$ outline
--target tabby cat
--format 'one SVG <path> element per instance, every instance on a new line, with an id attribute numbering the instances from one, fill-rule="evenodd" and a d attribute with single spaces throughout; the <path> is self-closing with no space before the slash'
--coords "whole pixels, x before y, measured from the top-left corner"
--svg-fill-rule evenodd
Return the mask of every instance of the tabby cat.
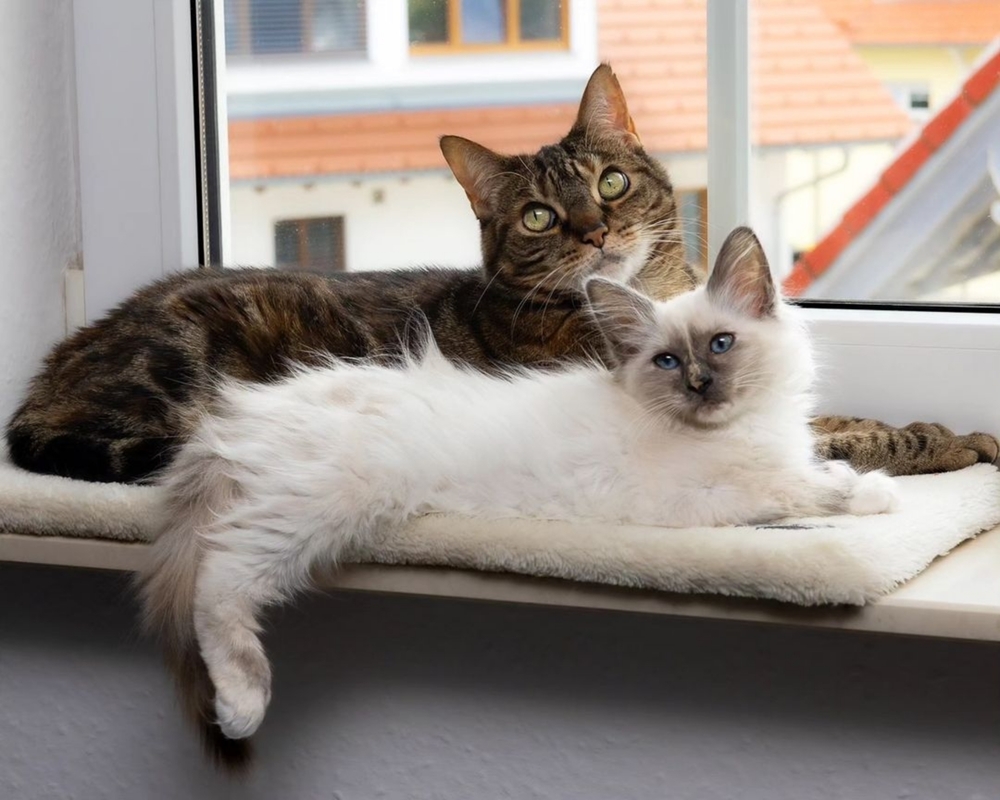
<path id="1" fill-rule="evenodd" d="M 634 523 L 670 527 L 765 523 L 791 517 L 886 513 L 898 504 L 893 481 L 880 472 L 857 473 L 842 462 L 817 462 L 809 425 L 814 371 L 809 340 L 795 310 L 781 302 L 760 244 L 749 229 L 737 229 L 724 243 L 708 284 L 657 305 L 623 284 L 592 276 L 583 285 L 594 323 L 606 342 L 609 371 L 594 365 L 493 375 L 453 366 L 431 346 L 397 369 L 343 361 L 305 369 L 269 386 L 223 381 L 213 413 L 206 413 L 163 477 L 166 498 L 159 535 L 141 581 L 145 624 L 160 637 L 187 710 L 216 761 L 231 769 L 245 768 L 250 757 L 248 741 L 263 720 L 271 693 L 271 669 L 259 636 L 261 608 L 286 600 L 343 558 L 346 551 L 423 513 L 440 512 L 490 519 L 521 517 Z"/>
<path id="2" fill-rule="evenodd" d="M 492 370 L 513 364 L 539 365 L 596 355 L 594 326 L 582 310 L 581 281 L 590 274 L 631 281 L 653 297 L 665 299 L 698 285 L 704 277 L 685 262 L 672 186 L 662 166 L 642 149 L 617 80 L 607 64 L 596 69 L 584 92 L 575 124 L 563 140 L 530 156 L 504 157 L 461 137 L 444 136 L 440 147 L 480 221 L 483 267 L 472 271 L 436 269 L 323 276 L 264 270 L 194 269 L 143 288 L 104 318 L 72 335 L 53 350 L 6 429 L 9 454 L 16 464 L 33 471 L 96 481 L 144 482 L 165 466 L 190 433 L 194 409 L 211 401 L 213 380 L 219 374 L 250 381 L 272 381 L 288 373 L 292 363 L 316 364 L 323 354 L 391 359 L 399 353 L 402 333 L 416 310 L 427 317 L 440 350 L 449 358 Z M 959 438 L 937 425 L 897 430 L 868 420 L 819 419 L 820 452 L 866 469 L 881 467 L 894 474 L 954 469 L 997 456 L 997 442 L 985 434 Z"/>

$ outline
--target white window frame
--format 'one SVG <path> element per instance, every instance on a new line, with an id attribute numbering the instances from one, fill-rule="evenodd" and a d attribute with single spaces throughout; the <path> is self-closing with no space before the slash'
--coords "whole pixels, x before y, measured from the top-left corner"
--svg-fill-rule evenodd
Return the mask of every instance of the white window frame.
<path id="1" fill-rule="evenodd" d="M 172 271 L 197 265 L 198 232 L 190 12 L 188 0 L 117 0 L 105 3 L 78 3 L 74 5 L 85 308 L 87 321 L 95 320 L 139 286 Z M 957 429 L 1000 432 L 1000 315 L 936 311 L 890 311 L 846 309 L 806 309 L 804 313 L 817 338 L 822 374 L 819 405 L 824 412 L 874 417 L 901 424 L 917 419 L 941 422 Z M 708 0 L 709 73 L 709 250 L 714 253 L 726 231 L 749 220 L 750 199 L 749 8 L 745 0 Z"/>
<path id="2" fill-rule="evenodd" d="M 110 2 L 74 3 L 74 33 L 82 231 L 83 293 L 66 301 L 84 304 L 84 308 L 67 308 L 67 317 L 92 322 L 140 286 L 176 270 L 198 265 L 197 174 L 190 5 L 186 0 L 114 0 Z"/>
<path id="3" fill-rule="evenodd" d="M 1000 314 L 939 311 L 880 310 L 856 308 L 802 309 L 816 341 L 821 374 L 818 396 L 821 412 L 877 418 L 899 425 L 918 420 L 939 422 L 962 431 L 979 430 L 1000 434 Z M 709 253 L 712 260 L 728 230 L 750 221 L 751 98 L 749 89 L 751 0 L 708 0 L 708 141 Z"/>

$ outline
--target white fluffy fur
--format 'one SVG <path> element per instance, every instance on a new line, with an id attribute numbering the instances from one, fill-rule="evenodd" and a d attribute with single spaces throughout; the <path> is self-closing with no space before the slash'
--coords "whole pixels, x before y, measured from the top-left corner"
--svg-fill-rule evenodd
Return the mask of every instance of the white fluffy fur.
<path id="1" fill-rule="evenodd" d="M 735 303 L 722 303 L 704 288 L 655 307 L 649 345 L 698 321 L 720 331 L 739 329 L 743 344 L 759 353 L 740 399 L 706 411 L 698 428 L 682 422 L 648 393 L 660 378 L 644 353 L 622 362 L 614 374 L 595 366 L 559 372 L 489 376 L 453 366 L 430 345 L 426 356 L 399 369 L 342 363 L 302 371 L 273 386 L 226 385 L 218 413 L 204 417 L 196 437 L 183 449 L 165 479 L 171 518 L 155 544 L 154 565 L 146 580 L 147 614 L 172 616 L 174 626 L 185 626 L 188 613 L 215 692 L 215 718 L 227 738 L 247 738 L 259 726 L 269 699 L 270 670 L 257 634 L 257 612 L 308 584 L 311 570 L 427 511 L 483 518 L 528 517 L 558 520 L 595 520 L 674 527 L 727 525 L 841 513 L 876 514 L 894 508 L 893 482 L 878 472 L 860 476 L 844 464 L 816 464 L 808 425 L 812 371 L 808 340 L 790 308 L 778 307 L 772 317 L 748 320 Z M 610 319 L 621 322 L 621 307 L 595 310 Z"/>

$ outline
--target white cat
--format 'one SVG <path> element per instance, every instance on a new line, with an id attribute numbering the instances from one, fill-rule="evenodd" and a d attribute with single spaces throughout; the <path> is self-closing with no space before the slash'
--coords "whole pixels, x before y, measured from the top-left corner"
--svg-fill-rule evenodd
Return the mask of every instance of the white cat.
<path id="1" fill-rule="evenodd" d="M 843 463 L 817 463 L 810 430 L 812 366 L 809 341 L 793 309 L 780 301 L 759 242 L 747 228 L 729 236 L 707 285 L 664 303 L 654 303 L 621 284 L 593 277 L 584 288 L 606 343 L 612 370 L 597 365 L 550 372 L 524 371 L 497 378 L 452 365 L 429 342 L 426 354 L 399 368 L 341 363 L 306 369 L 275 385 L 226 384 L 220 401 L 163 477 L 169 506 L 142 589 L 148 624 L 163 638 L 190 711 L 202 724 L 211 751 L 232 766 L 246 756 L 241 742 L 260 726 L 270 695 L 270 668 L 258 636 L 258 611 L 308 586 L 312 569 L 331 566 L 348 545 L 429 510 L 481 517 L 535 517 L 677 527 L 765 522 L 787 517 L 888 512 L 897 503 L 892 481 L 881 473 L 859 475 Z"/>

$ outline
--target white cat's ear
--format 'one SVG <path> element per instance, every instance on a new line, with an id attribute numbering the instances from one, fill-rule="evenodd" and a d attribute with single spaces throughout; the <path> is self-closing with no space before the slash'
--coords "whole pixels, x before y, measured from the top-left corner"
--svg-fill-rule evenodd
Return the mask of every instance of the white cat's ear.
<path id="1" fill-rule="evenodd" d="M 655 307 L 647 297 L 621 283 L 603 278 L 591 277 L 584 285 L 588 306 L 606 343 L 615 363 L 623 363 L 647 346 L 656 329 Z"/>
<path id="2" fill-rule="evenodd" d="M 714 298 L 755 318 L 760 318 L 774 315 L 779 302 L 779 298 L 765 253 L 757 237 L 750 228 L 740 227 L 731 232 L 725 241 L 716 260 L 707 285 L 707 291 Z"/>
<path id="3" fill-rule="evenodd" d="M 603 63 L 592 73 L 582 97 L 574 128 L 588 133 L 609 134 L 623 136 L 636 145 L 640 141 L 633 121 L 629 113 L 623 91 L 609 64 Z"/>
<path id="4" fill-rule="evenodd" d="M 499 177 L 505 172 L 504 157 L 485 147 L 462 137 L 449 135 L 441 137 L 440 144 L 441 150 L 455 177 L 464 189 L 478 219 L 487 220 L 494 211 L 493 197 L 497 186 Z"/>

